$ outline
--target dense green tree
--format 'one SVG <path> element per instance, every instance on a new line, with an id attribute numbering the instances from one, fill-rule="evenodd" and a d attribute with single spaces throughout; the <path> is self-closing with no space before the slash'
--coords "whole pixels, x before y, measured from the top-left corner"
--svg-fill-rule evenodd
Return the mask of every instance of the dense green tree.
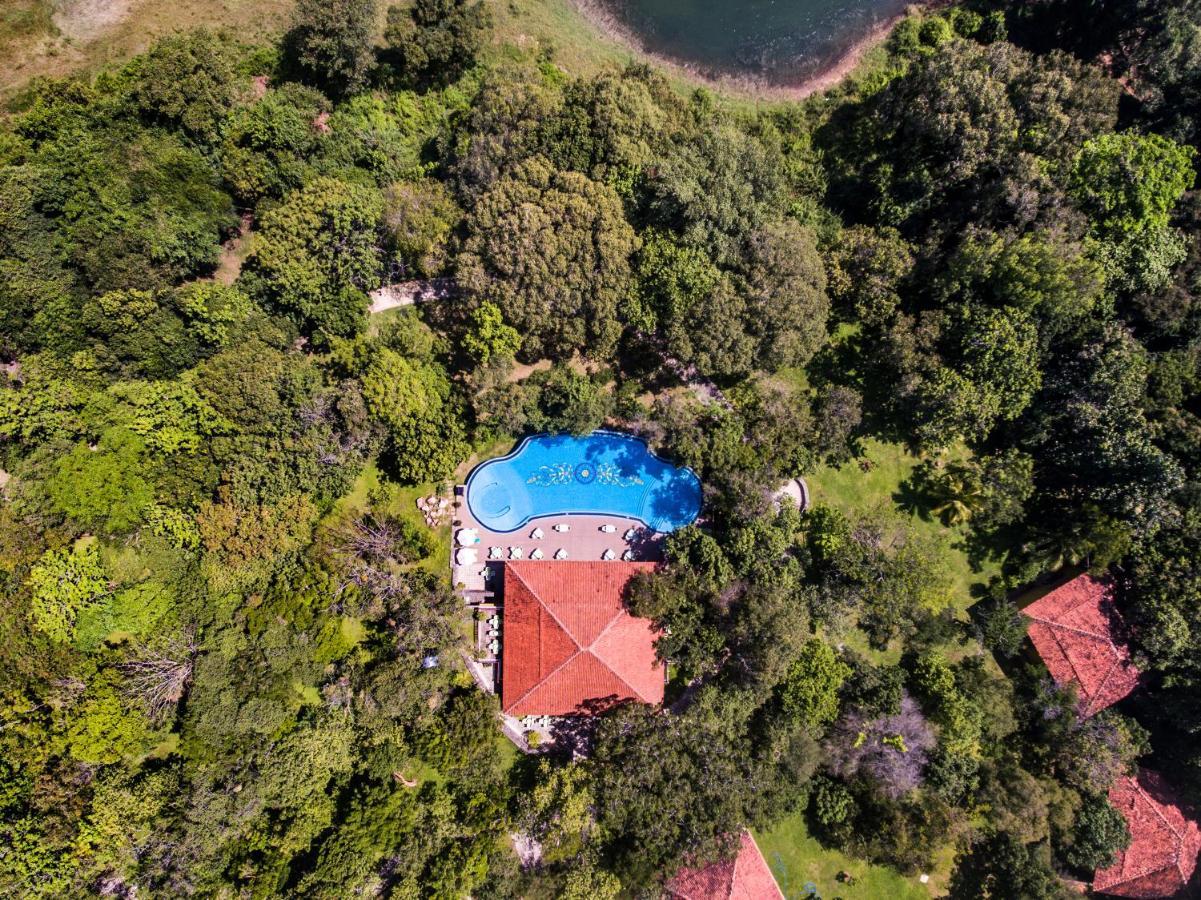
<path id="1" fill-rule="evenodd" d="M 831 722 L 837 717 L 839 709 L 838 693 L 852 670 L 849 666 L 837 659 L 831 647 L 816 638 L 806 643 L 801 655 L 789 668 L 787 678 L 782 686 L 781 699 L 785 712 L 810 726 L 821 727 Z"/>
<path id="2" fill-rule="evenodd" d="M 1084 247 L 1061 234 L 1053 233 L 1029 233 L 1016 237 L 978 233 L 970 234 L 948 263 L 948 288 L 992 305 L 1018 307 L 1053 326 L 1087 316 L 1101 301 L 1104 278 L 1100 266 L 1085 254 Z"/>
<path id="3" fill-rule="evenodd" d="M 890 228 L 875 230 L 860 225 L 842 231 L 828 261 L 828 279 L 831 297 L 842 315 L 855 318 L 870 326 L 887 324 L 901 305 L 899 290 L 904 278 L 910 274 L 914 263 L 912 250 L 896 229 Z"/>
<path id="4" fill-rule="evenodd" d="M 568 365 L 557 365 L 543 373 L 532 376 L 528 383 L 536 391 L 527 410 L 527 421 L 535 430 L 586 434 L 602 426 L 612 410 L 613 398 L 607 387 L 598 378 L 579 373 Z"/>
<path id="5" fill-rule="evenodd" d="M 654 181 L 649 185 L 651 214 L 663 226 L 678 231 L 687 243 L 705 250 L 718 265 L 728 265 L 739 261 L 746 239 L 777 217 L 781 205 L 784 186 L 780 175 L 781 161 L 771 150 L 733 126 L 724 124 L 700 129 L 699 135 L 690 136 L 668 156 Z"/>
<path id="6" fill-rule="evenodd" d="M 805 365 L 826 340 L 826 322 L 829 311 L 824 268 L 817 250 L 815 234 L 792 220 L 785 220 L 767 226 L 751 235 L 748 242 L 745 274 L 747 285 L 746 327 L 757 343 L 756 359 L 760 367 L 771 369 Z"/>
<path id="7" fill-rule="evenodd" d="M 325 109 L 325 99 L 316 90 L 298 84 L 286 83 L 275 89 L 270 89 L 256 102 L 235 109 L 226 127 L 221 155 L 223 177 L 236 197 L 245 203 L 254 204 L 266 197 L 279 198 L 290 190 L 300 187 L 311 174 L 310 160 L 317 155 L 324 142 L 321 131 L 313 126 Z"/>
<path id="8" fill-rule="evenodd" d="M 383 201 L 376 190 L 330 178 L 318 178 L 264 216 L 245 268 L 245 282 L 249 291 L 295 317 L 302 329 L 322 343 L 331 337 L 352 335 L 363 327 L 368 301 L 364 291 L 378 284 L 380 276 L 378 230 Z"/>
<path id="9" fill-rule="evenodd" d="M 1025 844 L 1011 834 L 1003 832 L 979 841 L 958 857 L 948 896 L 957 900 L 971 898 L 996 898 L 1021 897 L 1030 900 L 1055 900 L 1065 895 L 1050 865 L 1044 848 Z"/>
<path id="10" fill-rule="evenodd" d="M 491 16 L 481 0 L 416 0 L 410 7 L 392 6 L 388 9 L 384 40 L 388 49 L 387 56 L 393 60 L 402 78 L 408 82 L 420 86 L 441 85 L 453 82 L 472 66 L 483 47 L 491 24 Z"/>
<path id="11" fill-rule="evenodd" d="M 468 236 L 457 264 L 457 279 L 473 304 L 493 302 L 523 337 L 522 356 L 533 360 L 548 355 L 558 356 L 578 351 L 604 358 L 614 349 L 621 330 L 621 307 L 630 287 L 630 257 L 637 248 L 637 239 L 625 219 L 619 199 L 612 189 L 573 172 L 557 172 L 542 159 L 527 163 L 502 180 L 476 204 L 467 221 Z"/>
<path id="12" fill-rule="evenodd" d="M 28 585 L 31 592 L 30 615 L 36 628 L 58 642 L 68 642 L 73 638 L 78 617 L 100 599 L 110 588 L 94 544 L 75 545 L 72 549 L 48 550 L 30 570 Z"/>
<path id="13" fill-rule="evenodd" d="M 384 193 L 383 226 L 388 247 L 392 255 L 391 264 L 401 276 L 431 277 L 442 273 L 448 263 L 448 246 L 451 235 L 463 214 L 442 182 L 426 181 L 415 183 L 402 182 L 391 185 Z"/>
<path id="14" fill-rule="evenodd" d="M 300 0 L 295 8 L 293 25 L 287 39 L 292 63 L 313 83 L 335 97 L 352 94 L 364 86 L 374 64 L 372 42 L 375 32 L 379 0 L 334 0 L 330 3 L 319 0 Z"/>
<path id="15" fill-rule="evenodd" d="M 113 428 L 106 431 L 94 447 L 80 444 L 58 459 L 53 475 L 46 481 L 46 490 L 57 508 L 83 527 L 97 529 L 109 534 L 123 534 L 138 526 L 153 499 L 153 487 L 145 478 L 145 444 L 134 432 L 121 428 Z"/>
<path id="16" fill-rule="evenodd" d="M 940 369 L 917 389 L 917 405 L 923 422 L 918 431 L 923 440 L 933 445 L 946 445 L 958 438 L 984 438 L 998 422 L 1016 419 L 1030 402 L 1040 385 L 1041 375 L 1037 362 L 1037 331 L 1029 316 L 1013 307 L 998 309 L 966 307 L 949 328 L 948 366 Z"/>
<path id="17" fill-rule="evenodd" d="M 1090 797 L 1085 799 L 1075 818 L 1071 844 L 1061 851 L 1066 863 L 1081 871 L 1093 871 L 1110 866 L 1117 860 L 1118 854 L 1130 845 L 1130 833 L 1125 817 L 1103 797 Z"/>
<path id="18" fill-rule="evenodd" d="M 1186 257 L 1183 238 L 1169 226 L 1170 212 L 1185 190 L 1192 186 L 1195 177 L 1192 162 L 1195 151 L 1159 135 L 1142 136 L 1124 133 L 1102 135 L 1083 145 L 1072 171 L 1072 192 L 1077 201 L 1092 217 L 1095 232 L 1100 241 L 1099 258 L 1113 285 L 1130 290 L 1157 290 L 1169 280 L 1171 269 Z"/>
<path id="19" fill-rule="evenodd" d="M 235 49 L 227 39 L 206 29 L 164 37 L 127 68 L 126 73 L 133 81 L 130 91 L 131 99 L 143 113 L 156 120 L 177 125 L 200 142 L 213 143 L 220 133 L 223 122 L 238 96 Z"/>

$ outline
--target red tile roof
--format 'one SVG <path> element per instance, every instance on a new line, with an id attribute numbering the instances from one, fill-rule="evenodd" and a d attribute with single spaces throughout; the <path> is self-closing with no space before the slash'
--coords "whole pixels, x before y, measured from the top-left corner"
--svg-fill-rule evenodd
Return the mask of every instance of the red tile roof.
<path id="1" fill-rule="evenodd" d="M 716 862 L 702 869 L 681 869 L 665 886 L 666 895 L 673 900 L 785 900 L 783 895 L 767 863 L 752 836 L 744 830 L 737 856 L 733 859 Z"/>
<path id="2" fill-rule="evenodd" d="M 1130 845 L 1113 866 L 1099 870 L 1094 874 L 1093 888 L 1096 892 L 1131 898 L 1158 898 L 1174 896 L 1186 886 L 1193 873 L 1201 843 L 1201 833 L 1196 822 L 1186 817 L 1174 800 L 1160 775 L 1147 770 L 1140 770 L 1137 776 L 1119 779 L 1109 791 L 1109 801 L 1125 816 L 1132 838 Z"/>
<path id="3" fill-rule="evenodd" d="M 588 701 L 619 701 L 631 699 L 659 705 L 663 699 L 666 673 L 654 650 L 655 633 L 651 621 L 633 617 L 625 611 L 622 599 L 626 586 L 637 573 L 653 571 L 655 563 L 543 561 L 505 563 L 502 666 L 502 710 L 511 715 L 561 715 L 584 712 Z"/>
<path id="4" fill-rule="evenodd" d="M 1077 684 L 1082 715 L 1090 716 L 1128 695 L 1136 686 L 1139 672 L 1130 662 L 1128 647 L 1114 641 L 1112 635 L 1115 616 L 1108 584 L 1085 574 L 1055 589 L 1026 608 L 1023 613 L 1030 618 L 1028 633 L 1053 678 L 1060 683 Z"/>

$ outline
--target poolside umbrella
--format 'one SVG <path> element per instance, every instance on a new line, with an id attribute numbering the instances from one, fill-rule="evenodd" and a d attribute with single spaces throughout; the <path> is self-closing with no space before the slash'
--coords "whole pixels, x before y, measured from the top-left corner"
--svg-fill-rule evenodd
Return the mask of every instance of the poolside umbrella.
<path id="1" fill-rule="evenodd" d="M 637 534 L 637 532 L 635 528 L 632 527 L 624 533 L 623 538 L 627 542 L 635 538 Z"/>
<path id="2" fill-rule="evenodd" d="M 530 558 L 534 560 L 542 559 L 544 555 L 542 550 L 539 548 L 535 548 L 530 554 Z"/>
<path id="3" fill-rule="evenodd" d="M 456 556 L 456 560 L 459 565 L 472 565 L 478 561 L 478 554 L 474 549 L 465 547 L 458 550 Z"/>
<path id="4" fill-rule="evenodd" d="M 559 523 L 553 526 L 553 528 L 556 532 L 566 532 L 570 530 L 570 525 L 567 523 Z"/>
<path id="5" fill-rule="evenodd" d="M 499 559 L 503 558 L 503 548 L 494 546 L 489 548 L 489 559 Z"/>
<path id="6" fill-rule="evenodd" d="M 606 548 L 602 554 L 602 560 L 613 560 L 615 557 L 614 551 L 610 548 Z"/>
<path id="7" fill-rule="evenodd" d="M 514 547 L 509 547 L 509 553 L 510 559 L 521 559 L 523 555 L 523 549 L 519 546 Z"/>
<path id="8" fill-rule="evenodd" d="M 542 539 L 544 536 L 544 531 L 539 527 L 537 527 L 531 532 L 530 537 L 532 539 Z"/>
<path id="9" fill-rule="evenodd" d="M 604 533 L 611 534 L 616 532 L 616 526 L 607 523 L 600 527 L 600 531 Z"/>
<path id="10" fill-rule="evenodd" d="M 560 548 L 554 555 L 555 559 L 563 560 L 568 558 L 568 554 L 566 549 Z"/>
<path id="11" fill-rule="evenodd" d="M 632 561 L 634 558 L 634 554 L 632 550 L 628 549 L 622 553 L 622 559 L 626 561 Z"/>
<path id="12" fill-rule="evenodd" d="M 463 528 L 458 532 L 457 539 L 460 546 L 465 547 L 478 543 L 480 540 L 478 533 L 475 528 Z"/>

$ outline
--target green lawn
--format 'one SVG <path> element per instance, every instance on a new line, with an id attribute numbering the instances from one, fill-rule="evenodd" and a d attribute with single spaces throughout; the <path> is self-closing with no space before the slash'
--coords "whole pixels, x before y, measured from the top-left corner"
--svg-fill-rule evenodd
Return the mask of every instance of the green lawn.
<path id="1" fill-rule="evenodd" d="M 812 895 L 806 893 L 807 885 L 812 884 L 824 900 L 840 897 L 850 900 L 927 900 L 933 893 L 915 877 L 907 878 L 890 868 L 870 864 L 847 856 L 835 850 L 823 848 L 807 831 L 803 815 L 798 813 L 781 821 L 769 831 L 756 833 L 755 837 L 787 900 L 798 900 Z M 839 872 L 848 872 L 854 879 L 854 885 L 848 885 L 837 881 Z"/>
<path id="2" fill-rule="evenodd" d="M 384 481 L 376 464 L 372 462 L 365 466 L 349 492 L 338 500 L 326 520 L 367 508 L 370 495 L 381 495 L 385 497 L 384 510 L 392 515 L 409 522 L 423 530 L 428 528 L 422 514 L 416 507 L 416 501 L 419 497 L 428 496 L 436 492 L 439 486 L 432 483 L 409 486 L 400 486 Z M 438 575 L 449 578 L 451 541 L 451 527 L 448 521 L 434 530 L 434 549 L 431 555 L 416 564 Z"/>
<path id="3" fill-rule="evenodd" d="M 917 510 L 906 513 L 898 504 L 902 484 L 910 477 L 920 460 L 898 444 L 886 443 L 871 438 L 863 440 L 864 454 L 862 458 L 870 463 L 866 471 L 858 458 L 840 467 L 823 466 L 806 478 L 812 503 L 824 503 L 848 513 L 865 513 L 889 506 L 908 515 L 918 533 L 927 536 L 940 548 L 954 578 L 957 607 L 962 611 L 974 604 L 973 586 L 986 583 L 1000 569 L 996 563 L 988 562 L 978 571 L 974 570 L 962 545 L 966 532 L 963 527 L 947 528 L 935 517 L 923 517 Z M 963 459 L 969 452 L 962 448 L 948 454 L 949 459 Z"/>

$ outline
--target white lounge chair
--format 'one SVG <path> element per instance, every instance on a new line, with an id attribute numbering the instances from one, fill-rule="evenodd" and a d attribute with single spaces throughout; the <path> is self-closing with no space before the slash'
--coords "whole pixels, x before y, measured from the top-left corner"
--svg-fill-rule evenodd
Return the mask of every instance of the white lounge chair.
<path id="1" fill-rule="evenodd" d="M 530 559 L 534 560 L 538 560 L 542 559 L 544 555 L 542 550 L 540 548 L 536 548 L 530 552 Z"/>
<path id="2" fill-rule="evenodd" d="M 564 560 L 568 558 L 568 553 L 566 549 L 561 548 L 554 553 L 554 558 L 558 560 Z"/>
<path id="3" fill-rule="evenodd" d="M 523 559 L 523 549 L 519 546 L 509 548 L 509 558 L 515 560 Z"/>
<path id="4" fill-rule="evenodd" d="M 489 548 L 489 559 L 503 559 L 503 548 L 494 546 Z"/>
<path id="5" fill-rule="evenodd" d="M 606 548 L 601 555 L 601 559 L 606 561 L 613 560 L 615 557 L 614 551 L 610 548 Z"/>
<path id="6" fill-rule="evenodd" d="M 570 531 L 570 525 L 567 523 L 558 523 L 553 526 L 554 531 L 562 533 Z"/>
<path id="7" fill-rule="evenodd" d="M 599 530 L 604 533 L 609 534 L 615 533 L 617 529 L 614 525 L 606 523 L 607 524 L 601 525 Z"/>
<path id="8" fill-rule="evenodd" d="M 628 542 L 634 539 L 637 535 L 637 529 L 630 527 L 623 535 L 623 539 Z"/>
<path id="9" fill-rule="evenodd" d="M 544 538 L 544 532 L 540 527 L 536 527 L 530 534 L 530 538 L 536 540 Z"/>
<path id="10" fill-rule="evenodd" d="M 624 561 L 634 561 L 634 554 L 632 550 L 626 549 L 621 556 Z"/>

